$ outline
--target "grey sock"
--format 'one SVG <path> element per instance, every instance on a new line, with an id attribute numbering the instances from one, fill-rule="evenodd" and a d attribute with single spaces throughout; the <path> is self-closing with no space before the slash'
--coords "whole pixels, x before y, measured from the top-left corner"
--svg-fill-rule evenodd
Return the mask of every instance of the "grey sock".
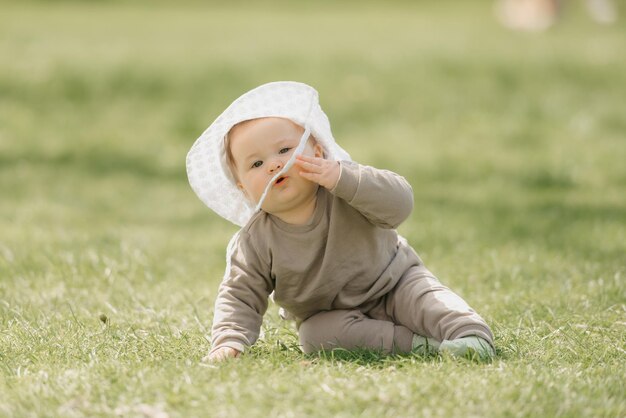
<path id="1" fill-rule="evenodd" d="M 436 354 L 439 348 L 440 342 L 439 342 L 432 338 L 428 338 L 414 333 L 412 341 L 412 352 L 422 355 L 432 354 Z"/>

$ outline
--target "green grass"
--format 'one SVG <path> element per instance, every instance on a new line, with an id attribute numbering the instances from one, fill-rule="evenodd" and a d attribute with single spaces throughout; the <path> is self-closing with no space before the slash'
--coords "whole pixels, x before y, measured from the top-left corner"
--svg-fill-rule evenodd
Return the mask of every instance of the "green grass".
<path id="1" fill-rule="evenodd" d="M 626 416 L 626 116 L 626 66 L 624 21 L 612 27 L 596 27 L 579 9 L 570 9 L 561 24 L 543 35 L 506 32 L 492 19 L 490 2 L 451 3 L 322 3 L 231 5 L 122 3 L 7 2 L 0 5 L 0 379 L 0 417 L 83 416 L 285 416 L 400 416 L 613 417 Z M 489 321 L 496 335 L 498 358 L 489 365 L 445 358 L 387 357 L 362 351 L 309 357 L 299 352 L 294 328 L 279 321 L 276 306 L 271 306 L 264 325 L 265 337 L 240 360 L 218 365 L 199 364 L 207 350 L 214 298 L 223 273 L 225 245 L 237 229 L 205 208 L 187 185 L 184 158 L 193 141 L 236 96 L 264 82 L 282 79 L 299 80 L 317 87 L 337 140 L 361 163 L 392 169 L 406 176 L 415 188 L 415 211 L 400 229 L 442 281 L 459 293 Z"/>

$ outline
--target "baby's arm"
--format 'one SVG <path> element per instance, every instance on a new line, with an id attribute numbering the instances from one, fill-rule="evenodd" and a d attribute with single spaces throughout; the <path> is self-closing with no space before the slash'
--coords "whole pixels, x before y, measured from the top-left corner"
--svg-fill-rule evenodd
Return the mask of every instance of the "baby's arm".
<path id="1" fill-rule="evenodd" d="M 413 193 L 410 184 L 401 176 L 390 171 L 362 165 L 349 161 L 341 161 L 339 166 L 336 161 L 300 156 L 296 161 L 303 171 L 302 176 L 327 188 L 332 193 L 345 200 L 356 209 L 372 223 L 380 227 L 392 229 L 398 227 L 411 213 L 413 206 Z"/>
<path id="2" fill-rule="evenodd" d="M 273 289 L 272 282 L 264 272 L 263 264 L 250 242 L 250 236 L 241 230 L 234 239 L 229 248 L 230 255 L 225 276 L 220 286 L 215 305 L 215 310 L 212 331 L 212 348 L 208 356 L 208 360 L 220 360 L 230 357 L 235 357 L 247 347 L 255 343 L 259 335 L 263 316 L 267 308 L 269 295 Z"/>

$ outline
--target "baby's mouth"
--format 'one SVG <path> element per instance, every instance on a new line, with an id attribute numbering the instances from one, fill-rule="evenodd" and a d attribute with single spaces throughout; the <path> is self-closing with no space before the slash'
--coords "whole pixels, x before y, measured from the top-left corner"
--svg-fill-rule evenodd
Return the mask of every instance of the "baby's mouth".
<path id="1" fill-rule="evenodd" d="M 282 176 L 280 177 L 275 181 L 274 185 L 279 185 L 284 182 L 287 178 L 286 176 Z"/>

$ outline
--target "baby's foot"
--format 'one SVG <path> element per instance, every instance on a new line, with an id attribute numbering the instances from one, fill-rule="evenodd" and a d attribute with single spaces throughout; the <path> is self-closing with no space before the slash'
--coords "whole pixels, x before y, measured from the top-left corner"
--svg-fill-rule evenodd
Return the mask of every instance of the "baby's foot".
<path id="1" fill-rule="evenodd" d="M 475 336 L 468 336 L 452 340 L 446 340 L 442 341 L 438 348 L 440 353 L 446 352 L 456 357 L 464 357 L 477 355 L 480 359 L 485 360 L 491 359 L 495 356 L 495 352 L 493 348 L 485 339 Z"/>
<path id="2" fill-rule="evenodd" d="M 431 354 L 437 354 L 440 343 L 432 338 L 428 338 L 414 333 L 412 343 L 412 352 L 416 353 L 423 356 Z"/>

